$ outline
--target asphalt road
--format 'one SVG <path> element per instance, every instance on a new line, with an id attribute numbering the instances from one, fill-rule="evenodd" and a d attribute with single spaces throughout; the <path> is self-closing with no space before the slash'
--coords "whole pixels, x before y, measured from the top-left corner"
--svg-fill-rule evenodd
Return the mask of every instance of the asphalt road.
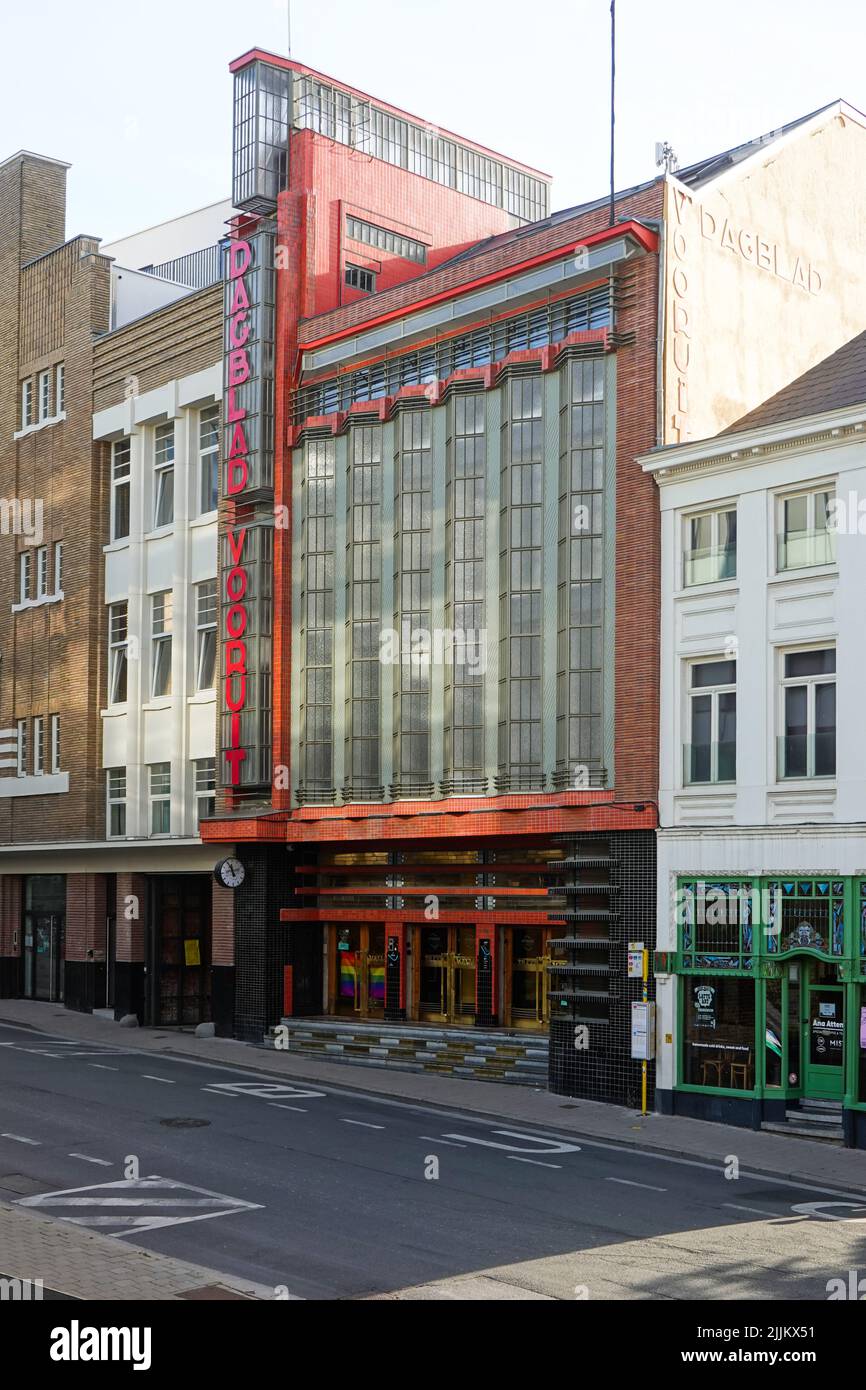
<path id="1" fill-rule="evenodd" d="M 187 1059 L 61 1039 L 4 1024 L 0 1028 L 0 1200 L 25 1203 L 45 1215 L 78 1222 L 111 1236 L 308 1299 L 383 1297 L 462 1298 L 827 1299 L 827 1280 L 866 1270 L 866 1194 L 834 1192 L 746 1173 L 731 1181 L 716 1162 L 699 1163 L 548 1132 L 538 1135 L 504 1121 L 351 1092 L 351 1085 L 320 1088 Z"/>

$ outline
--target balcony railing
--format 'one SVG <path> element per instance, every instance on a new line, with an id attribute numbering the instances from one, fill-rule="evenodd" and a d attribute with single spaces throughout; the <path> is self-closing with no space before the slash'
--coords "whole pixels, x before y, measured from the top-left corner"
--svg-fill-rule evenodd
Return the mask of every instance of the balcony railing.
<path id="1" fill-rule="evenodd" d="M 777 570 L 782 571 L 834 564 L 836 560 L 836 534 L 834 530 L 821 529 L 807 532 L 794 532 L 779 537 L 777 544 Z"/>
<path id="2" fill-rule="evenodd" d="M 832 730 L 813 734 L 782 735 L 777 740 L 777 775 L 780 780 L 791 779 L 834 777 L 836 773 L 836 731 Z"/>
<path id="3" fill-rule="evenodd" d="M 718 743 L 693 745 L 687 743 L 683 748 L 683 781 L 685 786 L 727 784 L 736 783 L 736 741 L 727 741 Z"/>
<path id="4" fill-rule="evenodd" d="M 737 571 L 736 547 L 725 546 L 690 550 L 685 551 L 683 557 L 683 582 L 685 587 L 707 584 L 735 578 Z"/>

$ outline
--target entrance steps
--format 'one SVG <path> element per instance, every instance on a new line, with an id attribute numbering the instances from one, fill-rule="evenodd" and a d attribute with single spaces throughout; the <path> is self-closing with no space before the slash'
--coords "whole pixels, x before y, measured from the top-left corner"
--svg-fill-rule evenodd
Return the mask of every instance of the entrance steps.
<path id="1" fill-rule="evenodd" d="M 761 1127 L 765 1131 L 810 1138 L 816 1140 L 843 1145 L 842 1103 L 833 1101 L 802 1099 L 798 1108 L 787 1109 L 785 1122 L 764 1122 Z"/>
<path id="2" fill-rule="evenodd" d="M 280 1026 L 287 1030 L 289 1052 L 352 1064 L 547 1088 L 548 1066 L 548 1036 L 493 1030 L 447 1028 L 331 1019 L 285 1018 Z M 275 1048 L 277 1030 L 273 1029 L 263 1038 L 265 1047 Z"/>

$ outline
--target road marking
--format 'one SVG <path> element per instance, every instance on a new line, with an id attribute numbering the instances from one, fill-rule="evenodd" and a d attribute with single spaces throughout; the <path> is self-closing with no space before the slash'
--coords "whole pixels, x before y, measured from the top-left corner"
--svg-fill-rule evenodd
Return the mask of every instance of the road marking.
<path id="1" fill-rule="evenodd" d="M 859 1223 L 866 1221 L 866 1205 L 852 1202 L 840 1201 L 838 1202 L 813 1202 L 797 1204 L 790 1209 L 796 1213 L 831 1221 L 845 1221 Z M 840 1215 L 830 1211 L 830 1208 L 846 1208 Z M 850 1214 L 855 1211 L 863 1212 L 859 1217 Z"/>
<path id="2" fill-rule="evenodd" d="M 174 1081 L 158 1076 L 146 1074 L 141 1074 L 143 1079 L 149 1079 L 156 1082 L 160 1082 L 163 1084 L 176 1084 Z"/>
<path id="3" fill-rule="evenodd" d="M 261 1210 L 262 1205 L 160 1177 L 131 1179 L 51 1192 L 21 1199 L 17 1205 L 37 1210 L 50 1211 L 52 1215 L 71 1224 L 103 1230 L 116 1239 L 133 1233 Z"/>
<path id="4" fill-rule="evenodd" d="M 606 1180 L 611 1182 L 661 1193 L 669 1191 L 664 1188 L 643 1183 L 614 1177 L 607 1177 Z"/>
<path id="5" fill-rule="evenodd" d="M 323 1098 L 325 1093 L 317 1090 L 312 1090 L 286 1083 L 250 1082 L 234 1082 L 232 1083 L 215 1083 L 201 1089 L 214 1090 L 221 1094 L 245 1095 L 250 1097 L 271 1100 L 282 1098 Z"/>
<path id="6" fill-rule="evenodd" d="M 447 1140 L 439 1136 L 420 1135 L 419 1138 L 429 1142 L 461 1149 L 465 1149 L 467 1145 L 462 1143 L 458 1143 Z"/>
<path id="7" fill-rule="evenodd" d="M 277 1103 L 271 1103 L 269 1108 L 277 1108 L 290 1111 L 297 1113 L 309 1113 L 306 1109 Z"/>
<path id="8" fill-rule="evenodd" d="M 535 1166 L 540 1166 L 545 1168 L 561 1170 L 563 1165 L 545 1163 L 538 1160 L 519 1156 L 512 1154 L 506 1155 L 509 1160 L 521 1162 Z"/>
<path id="9" fill-rule="evenodd" d="M 119 1068 L 101 1064 L 89 1063 L 88 1065 L 94 1068 L 114 1072 L 119 1072 Z"/>
<path id="10" fill-rule="evenodd" d="M 0 1136 L 1 1137 L 10 1141 L 32 1146 L 41 1146 L 41 1141 L 36 1141 L 32 1139 L 8 1133 L 5 1133 Z"/>
<path id="11" fill-rule="evenodd" d="M 112 1162 L 98 1158 L 74 1152 L 68 1155 L 70 1158 L 105 1167 L 110 1167 L 114 1166 Z"/>
<path id="12" fill-rule="evenodd" d="M 723 1203 L 723 1206 L 729 1209 L 742 1212 L 761 1215 L 774 1218 L 777 1218 L 782 1214 L 746 1206 L 729 1203 Z"/>
<path id="13" fill-rule="evenodd" d="M 353 1120 L 340 1117 L 340 1122 L 358 1127 L 362 1127 L 374 1130 L 384 1130 L 386 1126 Z"/>
<path id="14" fill-rule="evenodd" d="M 534 1156 L 547 1155 L 551 1156 L 571 1152 L 580 1152 L 580 1146 L 543 1136 L 503 1129 L 491 1129 L 491 1133 L 512 1139 L 525 1140 L 536 1147 L 529 1147 L 525 1144 L 505 1143 L 459 1134 L 449 1134 L 442 1137 L 446 1139 L 453 1139 L 500 1150 L 513 1150 Z"/>

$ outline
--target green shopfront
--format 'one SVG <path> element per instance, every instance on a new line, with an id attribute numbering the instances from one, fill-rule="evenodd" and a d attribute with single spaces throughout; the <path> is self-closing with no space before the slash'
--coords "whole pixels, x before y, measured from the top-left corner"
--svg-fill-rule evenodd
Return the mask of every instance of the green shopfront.
<path id="1" fill-rule="evenodd" d="M 763 1121 L 783 1121 L 807 1101 L 841 1106 L 846 1144 L 866 1148 L 866 878 L 778 877 L 677 880 L 677 949 L 655 963 L 676 977 L 675 1082 L 671 1099 L 673 1112 L 758 1128 Z"/>

